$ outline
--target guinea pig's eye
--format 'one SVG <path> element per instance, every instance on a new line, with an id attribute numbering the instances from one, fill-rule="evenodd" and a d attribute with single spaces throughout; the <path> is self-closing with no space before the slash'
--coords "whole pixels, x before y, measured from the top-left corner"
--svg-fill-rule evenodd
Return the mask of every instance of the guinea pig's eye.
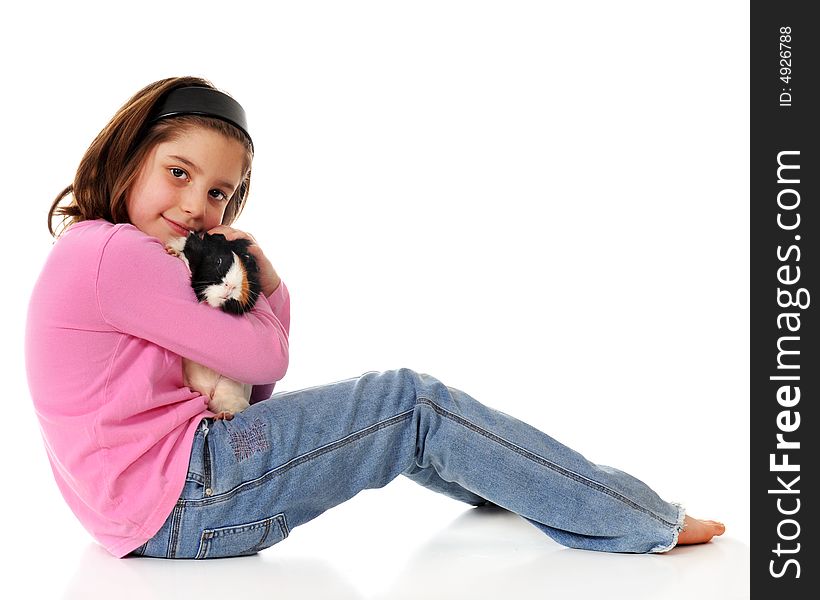
<path id="1" fill-rule="evenodd" d="M 216 264 L 217 266 L 221 266 L 222 262 L 223 259 L 220 256 L 217 260 Z"/>

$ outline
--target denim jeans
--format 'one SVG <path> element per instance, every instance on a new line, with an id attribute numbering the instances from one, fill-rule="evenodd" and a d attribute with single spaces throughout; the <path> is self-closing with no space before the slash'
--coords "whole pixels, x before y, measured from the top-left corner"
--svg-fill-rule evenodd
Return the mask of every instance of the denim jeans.
<path id="1" fill-rule="evenodd" d="M 674 546 L 683 523 L 683 507 L 665 502 L 642 481 L 614 468 L 597 465 L 528 424 L 482 404 L 460 390 L 445 385 L 433 377 L 406 368 L 382 372 L 367 372 L 359 377 L 292 392 L 280 392 L 236 415 L 230 422 L 204 419 L 196 434 L 187 477 L 181 497 L 158 534 L 131 554 L 156 557 L 199 559 L 253 554 L 285 539 L 291 530 L 366 489 L 381 488 L 401 474 L 428 488 L 477 507 L 490 502 L 518 514 L 563 546 L 600 551 L 641 553 L 666 551 Z"/>

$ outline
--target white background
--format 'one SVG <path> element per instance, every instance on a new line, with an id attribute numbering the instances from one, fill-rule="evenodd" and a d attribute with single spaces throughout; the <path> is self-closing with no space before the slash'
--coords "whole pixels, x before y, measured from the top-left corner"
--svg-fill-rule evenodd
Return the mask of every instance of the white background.
<path id="1" fill-rule="evenodd" d="M 245 105 L 256 148 L 251 196 L 237 227 L 253 233 L 291 291 L 290 370 L 276 391 L 320 385 L 370 371 L 406 367 L 425 372 L 541 429 L 600 463 L 620 467 L 649 483 L 664 499 L 682 502 L 693 516 L 723 520 L 740 553 L 749 542 L 749 9 L 745 2 L 344 2 L 141 2 L 20 3 L 0 9 L 3 94 L 2 188 L 6 219 L 2 241 L 6 281 L 2 304 L 6 420 L 1 438 L 4 467 L 2 563 L 49 597 L 75 597 L 88 559 L 99 578 L 113 561 L 107 562 L 64 504 L 51 475 L 27 388 L 23 357 L 24 318 L 31 288 L 51 245 L 45 215 L 52 200 L 71 180 L 84 150 L 121 104 L 148 82 L 176 75 L 202 75 Z M 369 598 L 385 594 L 406 568 L 409 552 L 470 509 L 401 479 L 381 490 L 369 491 L 292 532 L 289 539 L 255 560 L 288 560 L 291 575 L 300 561 L 319 560 L 341 576 L 334 597 Z M 526 523 L 516 535 L 542 535 Z"/>

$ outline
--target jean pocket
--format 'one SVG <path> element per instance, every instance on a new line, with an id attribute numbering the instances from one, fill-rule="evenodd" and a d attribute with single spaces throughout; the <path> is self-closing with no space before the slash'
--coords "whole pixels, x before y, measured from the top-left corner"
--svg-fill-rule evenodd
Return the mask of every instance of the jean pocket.
<path id="1" fill-rule="evenodd" d="M 217 558 L 252 555 L 281 541 L 288 537 L 289 532 L 284 514 L 279 514 L 259 521 L 213 529 L 205 529 L 201 536 L 199 550 L 195 559 Z"/>

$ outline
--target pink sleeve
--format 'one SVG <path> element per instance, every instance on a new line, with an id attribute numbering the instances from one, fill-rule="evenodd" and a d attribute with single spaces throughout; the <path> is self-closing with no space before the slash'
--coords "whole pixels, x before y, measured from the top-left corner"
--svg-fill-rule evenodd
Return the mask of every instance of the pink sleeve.
<path id="1" fill-rule="evenodd" d="M 289 290 L 285 285 L 284 281 L 280 281 L 280 285 L 276 289 L 267 299 L 274 313 L 289 334 L 290 320 L 290 301 Z"/>
<path id="2" fill-rule="evenodd" d="M 267 299 L 274 313 L 289 334 L 290 318 L 290 300 L 289 291 L 283 280 L 277 288 Z M 273 392 L 276 383 L 268 383 L 270 384 L 254 385 L 252 391 L 251 396 L 249 400 L 250 404 L 269 399 Z"/>
<path id="3" fill-rule="evenodd" d="M 280 380 L 286 374 L 288 363 L 289 300 L 286 287 L 273 293 L 270 299 L 260 297 L 252 311 L 240 316 L 232 315 L 198 302 L 190 284 L 188 269 L 180 259 L 167 254 L 162 243 L 157 239 L 144 234 L 131 225 L 123 225 L 115 228 L 101 253 L 97 279 L 97 298 L 100 312 L 105 321 L 118 331 L 144 339 L 241 382 L 257 385 Z M 271 307 L 271 301 L 277 307 L 279 317 Z"/>

